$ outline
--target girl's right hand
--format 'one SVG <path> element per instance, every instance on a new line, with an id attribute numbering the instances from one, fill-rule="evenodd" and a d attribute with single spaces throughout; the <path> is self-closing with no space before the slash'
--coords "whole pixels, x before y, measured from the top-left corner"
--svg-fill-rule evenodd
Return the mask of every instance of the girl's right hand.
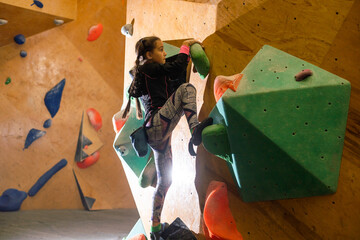
<path id="1" fill-rule="evenodd" d="M 203 47 L 202 43 L 200 41 L 193 39 L 188 39 L 190 40 L 185 40 L 182 45 L 188 46 L 189 47 L 194 44 L 197 43 L 201 45 Z"/>

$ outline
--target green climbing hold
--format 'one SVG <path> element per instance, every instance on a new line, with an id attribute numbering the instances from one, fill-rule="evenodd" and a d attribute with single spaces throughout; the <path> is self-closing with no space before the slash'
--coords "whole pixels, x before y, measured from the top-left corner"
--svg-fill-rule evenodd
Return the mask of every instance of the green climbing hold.
<path id="1" fill-rule="evenodd" d="M 211 153 L 223 159 L 228 162 L 232 163 L 231 155 L 231 151 L 229 143 L 228 138 L 226 127 L 222 124 L 215 124 L 207 127 L 203 130 L 202 134 L 203 144 L 206 150 Z"/>
<path id="2" fill-rule="evenodd" d="M 11 84 L 11 79 L 12 78 L 8 77 L 5 82 L 5 83 L 7 86 L 10 82 Z"/>
<path id="3" fill-rule="evenodd" d="M 190 52 L 191 58 L 194 64 L 197 71 L 202 79 L 203 79 L 208 75 L 210 68 L 210 63 L 208 58 L 205 53 L 205 52 L 200 44 L 196 43 L 190 47 Z"/>

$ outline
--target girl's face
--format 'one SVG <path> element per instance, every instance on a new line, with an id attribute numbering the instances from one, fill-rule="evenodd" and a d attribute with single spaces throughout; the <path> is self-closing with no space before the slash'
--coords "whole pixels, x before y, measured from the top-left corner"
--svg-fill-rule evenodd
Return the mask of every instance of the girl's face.
<path id="1" fill-rule="evenodd" d="M 148 60 L 158 63 L 163 64 L 166 62 L 165 58 L 167 54 L 164 50 L 163 42 L 161 40 L 157 40 L 155 43 L 155 47 L 151 52 L 147 52 L 146 55 Z"/>

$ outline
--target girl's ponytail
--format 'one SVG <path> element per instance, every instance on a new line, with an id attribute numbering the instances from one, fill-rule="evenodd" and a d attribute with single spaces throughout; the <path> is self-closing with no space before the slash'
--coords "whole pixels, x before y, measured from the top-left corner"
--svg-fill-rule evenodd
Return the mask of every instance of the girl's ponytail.
<path id="1" fill-rule="evenodd" d="M 141 80 L 137 78 L 138 73 L 138 69 L 139 67 L 146 58 L 146 54 L 148 51 L 152 51 L 156 46 L 155 42 L 161 39 L 155 36 L 150 36 L 152 37 L 146 37 L 141 39 L 136 43 L 135 50 L 137 57 L 135 62 L 135 66 L 129 71 L 129 73 L 132 79 L 132 82 L 128 90 L 129 96 L 128 102 L 124 111 L 122 118 L 126 118 L 130 111 L 131 101 L 131 97 L 132 97 L 136 98 L 137 118 L 140 119 L 143 117 L 140 105 L 138 98 L 145 94 L 144 85 Z"/>

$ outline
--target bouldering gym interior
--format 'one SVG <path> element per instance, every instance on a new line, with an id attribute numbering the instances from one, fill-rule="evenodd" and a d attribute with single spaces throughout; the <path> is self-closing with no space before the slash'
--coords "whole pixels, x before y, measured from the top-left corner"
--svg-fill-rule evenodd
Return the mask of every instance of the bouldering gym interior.
<path id="1" fill-rule="evenodd" d="M 360 239 L 360 92 L 360 0 L 101 0 L 0 0 L 0 232 L 0 239 L 118 239 L 123 240 L 148 239 L 283 240 L 353 240 Z M 197 91 L 193 98 L 194 115 L 188 115 L 187 109 L 179 112 L 182 116 L 167 141 L 172 158 L 150 145 L 146 109 L 143 103 L 146 96 L 152 101 L 150 90 L 140 98 L 130 94 L 134 81 L 145 75 L 146 83 L 154 79 L 139 70 L 144 66 L 175 66 L 181 58 L 184 63 L 181 78 L 165 77 L 166 97 L 175 104 L 177 93 L 182 86 L 190 86 Z M 170 186 L 162 196 L 161 224 L 155 226 L 153 214 L 164 172 L 170 176 Z M 146 50 L 144 37 L 157 36 L 156 44 L 161 44 L 164 64 L 156 62 L 153 50 Z M 134 49 L 141 43 L 145 50 L 136 74 L 131 71 L 139 56 Z M 151 117 L 151 121 L 157 119 L 163 124 L 170 120 L 163 115 L 161 104 Z M 159 170 L 161 155 L 172 165 L 165 170 Z M 190 130 L 187 120 L 196 115 L 200 123 Z M 169 82 L 178 84 L 172 95 L 167 92 Z M 142 142 L 137 139 L 144 131 L 147 138 Z M 199 130 L 206 119 L 213 119 L 210 123 Z M 195 135 L 200 137 L 201 144 L 195 144 Z"/>

